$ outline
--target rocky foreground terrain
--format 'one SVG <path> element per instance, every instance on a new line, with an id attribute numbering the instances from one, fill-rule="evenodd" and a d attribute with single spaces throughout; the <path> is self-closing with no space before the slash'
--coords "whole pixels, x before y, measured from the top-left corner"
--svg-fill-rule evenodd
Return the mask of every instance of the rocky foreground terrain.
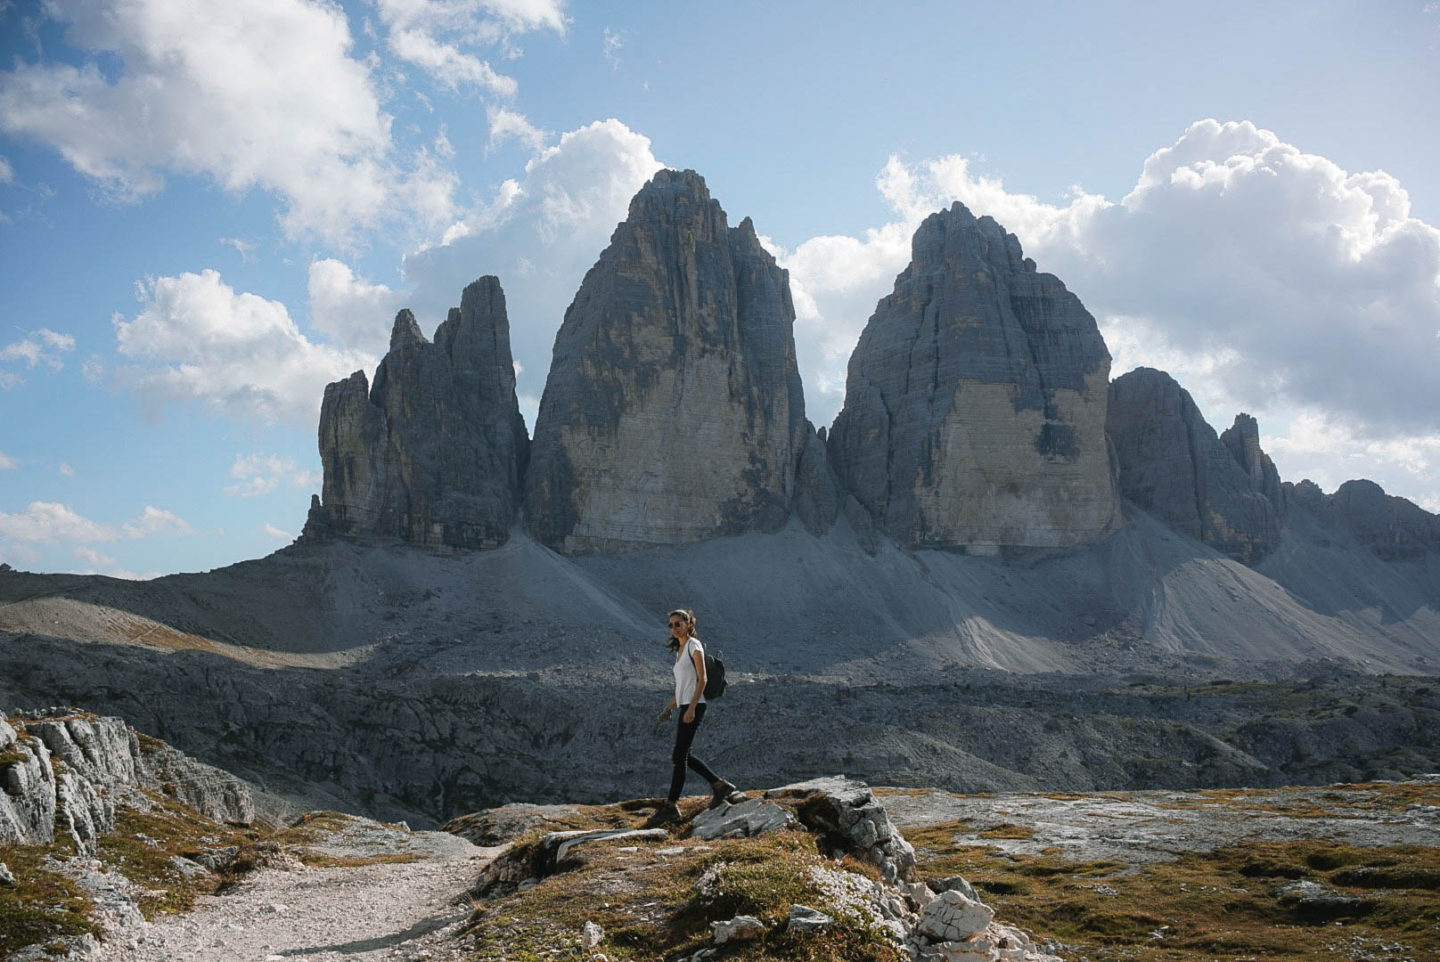
<path id="1" fill-rule="evenodd" d="M 0 732 L 0 770 L 5 806 L 0 824 L 0 954 L 16 962 L 54 958 L 123 962 L 178 960 L 515 960 L 894 959 L 1041 962 L 1125 959 L 1431 959 L 1440 954 L 1440 778 L 1297 789 L 962 795 L 929 789 L 874 789 L 839 776 L 767 790 L 751 787 L 748 800 L 709 809 L 700 797 L 683 801 L 684 822 L 668 830 L 641 827 L 657 798 L 593 805 L 513 805 L 466 814 L 436 833 L 329 811 L 282 817 L 254 809 L 247 786 L 107 717 L 53 711 L 11 717 Z M 17 813 L 51 811 L 49 826 Z"/>

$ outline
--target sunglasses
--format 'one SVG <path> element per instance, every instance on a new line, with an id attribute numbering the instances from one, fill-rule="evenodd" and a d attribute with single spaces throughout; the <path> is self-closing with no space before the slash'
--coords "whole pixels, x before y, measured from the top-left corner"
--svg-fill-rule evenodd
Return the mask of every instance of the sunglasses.
<path id="1" fill-rule="evenodd" d="M 687 622 L 680 621 L 671 621 L 668 623 L 668 627 L 673 629 L 674 628 L 681 627 L 687 624 Z"/>

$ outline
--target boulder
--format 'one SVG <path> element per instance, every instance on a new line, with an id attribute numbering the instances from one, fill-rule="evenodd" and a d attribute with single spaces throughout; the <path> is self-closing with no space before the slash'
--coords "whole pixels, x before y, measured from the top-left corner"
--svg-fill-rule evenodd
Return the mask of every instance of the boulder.
<path id="1" fill-rule="evenodd" d="M 564 552 L 621 551 L 652 545 L 680 544 L 756 530 L 773 531 L 785 525 L 795 505 L 799 461 L 810 443 L 792 333 L 794 313 L 786 274 L 763 248 L 748 218 L 733 229 L 696 172 L 661 170 L 632 200 L 627 217 L 583 282 L 559 330 L 538 417 L 525 488 L 525 520 L 538 541 Z M 815 505 L 818 518 L 828 509 Z"/>
<path id="2" fill-rule="evenodd" d="M 1121 516 L 1104 433 L 1110 358 L 1093 318 L 1055 276 L 1038 272 L 1015 238 L 989 217 L 976 218 L 958 203 L 925 219 L 913 237 L 911 262 L 868 321 L 849 363 L 845 402 L 827 440 L 831 461 L 844 486 L 870 511 L 880 528 L 905 545 L 964 548 L 985 553 L 1016 546 L 1068 547 L 1108 533 Z"/>
<path id="3" fill-rule="evenodd" d="M 1204 418 L 1188 392 L 1165 372 L 1142 367 L 1123 375 L 1111 385 L 1107 426 L 1117 459 L 1120 490 L 1124 497 L 1176 530 L 1249 565 L 1261 560 L 1278 542 L 1280 534 L 1279 496 L 1274 501 L 1264 492 L 1270 483 L 1265 467 L 1269 461 L 1258 448 L 1258 428 L 1251 445 L 1248 424 L 1240 422 L 1230 430 L 1231 443 L 1222 442 Z M 1244 464 L 1256 462 L 1258 474 L 1252 477 Z M 1236 449 L 1246 461 L 1237 460 Z"/>
<path id="4" fill-rule="evenodd" d="M 807 906 L 797 904 L 791 906 L 788 918 L 787 932 L 802 935 L 812 935 L 822 931 L 834 923 L 834 919 L 829 915 Z"/>
<path id="5" fill-rule="evenodd" d="M 919 930 L 924 936 L 937 942 L 960 942 L 985 931 L 996 915 L 993 909 L 981 902 L 970 899 L 957 890 L 948 890 L 939 894 L 922 909 Z"/>
<path id="6" fill-rule="evenodd" d="M 763 936 L 765 931 L 765 926 L 759 919 L 752 916 L 739 915 L 729 920 L 712 922 L 710 926 L 715 944 L 719 945 L 732 942 L 752 941 Z"/>
<path id="7" fill-rule="evenodd" d="M 521 479 L 528 456 L 529 441 L 518 405 L 505 302 L 498 279 L 486 275 L 465 288 L 459 305 L 436 330 L 434 343 L 427 341 L 411 311 L 402 310 L 395 319 L 389 350 L 376 372 L 372 388 L 361 371 L 326 387 L 318 440 L 325 478 L 319 515 L 313 506 L 305 531 L 308 536 L 382 536 L 431 547 L 486 548 L 506 542 L 519 505 Z"/>
<path id="8" fill-rule="evenodd" d="M 834 776 L 794 784 L 767 791 L 765 797 L 769 798 L 802 800 L 796 809 L 800 822 L 808 829 L 821 835 L 822 844 L 850 853 L 880 869 L 885 880 L 891 884 L 914 881 L 915 858 L 914 849 L 894 825 L 885 810 L 865 783 L 842 776 Z"/>
<path id="9" fill-rule="evenodd" d="M 691 836 L 706 840 L 747 837 L 774 830 L 789 828 L 797 824 L 797 820 L 788 808 L 758 799 L 750 799 L 735 805 L 727 804 L 702 812 L 693 819 L 691 825 Z"/>

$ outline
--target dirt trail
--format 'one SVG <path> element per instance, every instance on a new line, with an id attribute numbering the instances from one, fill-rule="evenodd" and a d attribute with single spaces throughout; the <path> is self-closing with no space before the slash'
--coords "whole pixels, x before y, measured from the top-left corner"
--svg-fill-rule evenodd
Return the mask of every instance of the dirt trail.
<path id="1" fill-rule="evenodd" d="M 352 840 L 324 846 L 325 853 L 340 858 L 410 857 L 416 860 L 338 867 L 262 868 L 224 895 L 203 898 L 192 913 L 141 924 L 103 944 L 98 962 L 169 962 L 173 960 L 205 960 L 211 962 L 375 962 L 379 960 L 453 962 L 463 959 L 453 936 L 470 914 L 469 900 L 457 899 L 499 849 L 483 849 L 446 833 L 416 832 L 386 838 L 378 831 L 359 845 Z"/>

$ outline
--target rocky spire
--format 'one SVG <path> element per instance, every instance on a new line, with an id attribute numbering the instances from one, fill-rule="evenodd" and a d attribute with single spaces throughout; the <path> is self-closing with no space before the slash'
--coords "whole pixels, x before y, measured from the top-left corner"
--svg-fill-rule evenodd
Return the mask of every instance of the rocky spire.
<path id="1" fill-rule="evenodd" d="M 795 503 L 797 466 L 808 439 L 792 332 L 794 313 L 786 274 L 761 246 L 749 218 L 733 229 L 696 172 L 662 170 L 632 200 L 627 217 L 583 282 L 559 330 L 537 423 L 525 493 L 525 519 L 538 540 L 567 552 L 623 550 L 646 545 L 683 543 L 751 530 L 771 530 L 784 525 Z"/>
<path id="2" fill-rule="evenodd" d="M 326 387 L 318 437 L 324 472 L 322 513 L 312 511 L 306 534 L 377 535 L 434 547 L 478 548 L 505 542 L 519 504 L 520 481 L 530 443 L 518 407 L 504 296 L 497 278 L 487 275 L 465 288 L 461 303 L 437 329 L 434 343 L 427 342 L 410 310 L 396 315 L 389 352 L 380 364 L 370 391 L 363 371 Z"/>
<path id="3" fill-rule="evenodd" d="M 1220 435 L 1220 440 L 1249 477 L 1252 490 L 1266 497 L 1274 507 L 1278 515 L 1283 516 L 1284 506 L 1281 482 L 1278 471 L 1269 456 L 1261 449 L 1258 424 L 1254 417 L 1246 413 L 1236 414 L 1233 425 Z"/>
<path id="4" fill-rule="evenodd" d="M 912 260 L 868 322 L 849 364 L 845 404 L 830 433 L 829 451 L 839 478 L 889 535 L 911 546 L 962 546 L 981 552 L 1008 546 L 1061 546 L 1085 541 L 1107 532 L 1120 516 L 1104 431 L 1110 358 L 1093 318 L 1055 276 L 1036 272 L 1034 262 L 1023 256 L 1018 240 L 989 217 L 976 218 L 958 203 L 922 222 L 912 241 Z"/>
<path id="5" fill-rule="evenodd" d="M 1222 443 L 1185 390 L 1166 372 L 1140 367 L 1117 379 L 1111 386 L 1108 428 L 1118 458 L 1120 491 L 1128 499 L 1177 530 L 1248 564 L 1259 560 L 1275 546 L 1280 534 L 1278 474 L 1274 501 L 1265 490 L 1266 469 L 1275 470 L 1258 446 L 1258 427 L 1239 419 Z M 1250 460 L 1259 470 L 1252 475 L 1234 453 L 1237 449 L 1248 458 L 1251 450 L 1259 455 Z M 1253 428 L 1253 447 L 1245 440 Z"/>

